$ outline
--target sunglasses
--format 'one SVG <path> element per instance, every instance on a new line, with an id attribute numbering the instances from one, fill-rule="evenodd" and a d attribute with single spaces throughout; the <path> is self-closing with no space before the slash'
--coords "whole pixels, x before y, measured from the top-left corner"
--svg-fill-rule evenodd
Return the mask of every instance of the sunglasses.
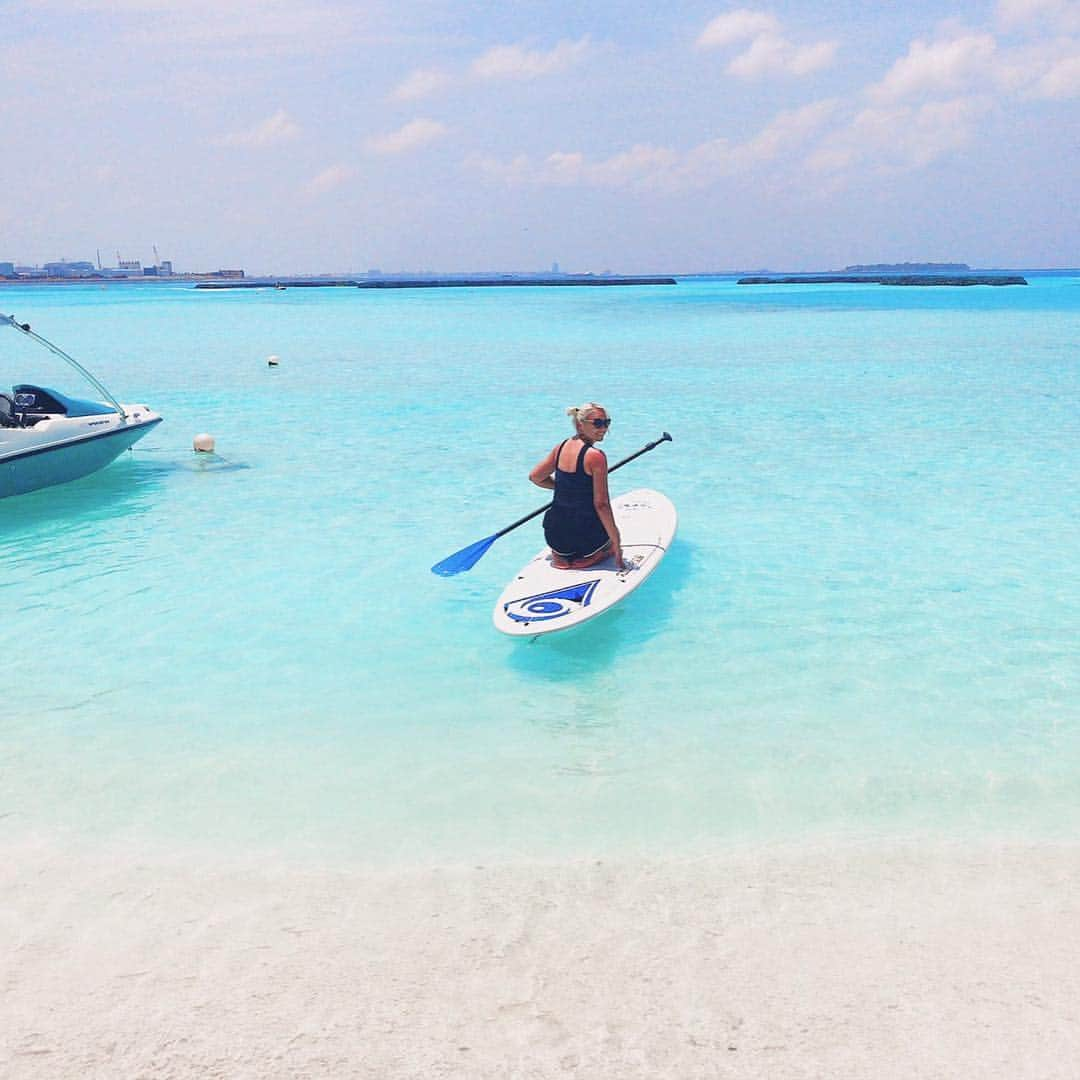
<path id="1" fill-rule="evenodd" d="M 611 418 L 597 418 L 590 421 L 595 428 L 602 429 L 608 428 L 612 422 Z"/>

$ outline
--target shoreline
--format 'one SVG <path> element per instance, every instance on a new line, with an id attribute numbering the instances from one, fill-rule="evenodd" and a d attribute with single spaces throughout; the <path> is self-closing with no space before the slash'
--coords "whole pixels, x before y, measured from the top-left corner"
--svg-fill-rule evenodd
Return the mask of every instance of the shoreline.
<path id="1" fill-rule="evenodd" d="M 1072 886 L 1080 873 L 1080 844 L 915 839 L 740 847 L 697 858 L 587 859 L 379 869 L 312 867 L 111 845 L 80 851 L 45 839 L 7 847 L 0 875 L 7 1023 L 0 1037 L 0 1061 L 11 1080 L 84 1076 L 409 1077 L 599 1076 L 644 1077 L 1067 1077 L 1080 1051 L 1080 900 Z"/>

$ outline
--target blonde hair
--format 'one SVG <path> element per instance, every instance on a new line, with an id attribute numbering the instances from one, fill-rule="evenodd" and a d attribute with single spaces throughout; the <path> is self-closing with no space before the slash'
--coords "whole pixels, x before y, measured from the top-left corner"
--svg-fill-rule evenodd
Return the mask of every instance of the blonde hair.
<path id="1" fill-rule="evenodd" d="M 595 402 L 587 402 L 579 406 L 571 406 L 566 409 L 566 414 L 570 416 L 575 426 L 585 418 L 589 412 L 595 410 L 606 411 L 605 407 Z"/>

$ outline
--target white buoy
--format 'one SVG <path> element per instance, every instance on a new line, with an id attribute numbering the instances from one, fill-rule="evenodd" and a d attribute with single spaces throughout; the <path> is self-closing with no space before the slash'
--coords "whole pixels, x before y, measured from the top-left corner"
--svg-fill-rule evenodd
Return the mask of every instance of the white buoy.
<path id="1" fill-rule="evenodd" d="M 275 355 L 270 355 L 268 358 L 268 366 L 278 366 L 280 360 L 279 356 Z"/>
<path id="2" fill-rule="evenodd" d="M 215 440 L 211 435 L 204 433 L 200 433 L 195 436 L 193 443 L 193 449 L 197 452 L 210 453 L 214 452 L 215 444 Z"/>

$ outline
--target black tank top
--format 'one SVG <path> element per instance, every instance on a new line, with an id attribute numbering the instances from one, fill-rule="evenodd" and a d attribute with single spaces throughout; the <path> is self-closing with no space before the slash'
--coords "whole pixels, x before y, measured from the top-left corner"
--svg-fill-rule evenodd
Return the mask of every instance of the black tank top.
<path id="1" fill-rule="evenodd" d="M 576 513 L 593 511 L 593 479 L 584 471 L 584 459 L 587 452 L 591 447 L 591 443 L 584 443 L 578 457 L 575 471 L 565 471 L 557 466 L 563 448 L 567 440 L 559 446 L 556 456 L 555 485 L 553 505 L 562 509 Z"/>

